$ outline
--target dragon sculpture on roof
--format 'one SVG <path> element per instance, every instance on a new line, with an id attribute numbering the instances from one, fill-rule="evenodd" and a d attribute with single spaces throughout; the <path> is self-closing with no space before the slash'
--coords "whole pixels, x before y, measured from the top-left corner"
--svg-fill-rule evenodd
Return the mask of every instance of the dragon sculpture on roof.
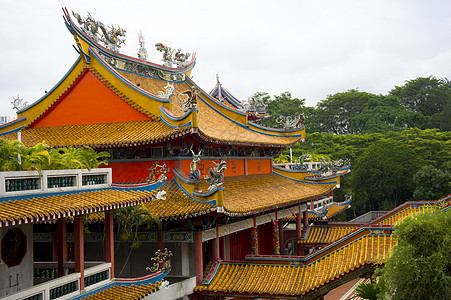
<path id="1" fill-rule="evenodd" d="M 101 42 L 108 49 L 114 52 L 119 52 L 119 48 L 125 43 L 125 35 L 126 31 L 119 26 L 116 28 L 113 24 L 108 28 L 101 22 L 94 19 L 88 11 L 88 16 L 83 20 L 79 14 L 72 11 L 73 16 L 77 19 L 78 23 L 82 26 L 83 31 L 92 39 L 97 43 Z M 102 33 L 99 32 L 99 28 L 100 30 Z"/>

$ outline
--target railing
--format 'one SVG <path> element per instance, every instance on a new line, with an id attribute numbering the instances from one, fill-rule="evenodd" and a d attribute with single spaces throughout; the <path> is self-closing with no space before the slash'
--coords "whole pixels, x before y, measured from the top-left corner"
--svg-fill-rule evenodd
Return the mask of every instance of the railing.
<path id="1" fill-rule="evenodd" d="M 63 192 L 83 189 L 100 188 L 109 187 L 112 182 L 112 173 L 111 168 L 99 168 L 90 170 L 71 169 L 61 170 L 45 170 L 39 173 L 36 171 L 22 171 L 0 172 L 0 197 L 18 196 L 32 194 L 59 192 Z"/>
<path id="2" fill-rule="evenodd" d="M 278 167 L 292 170 L 296 170 L 296 168 L 298 168 L 297 170 L 310 170 L 308 171 L 316 170 L 320 168 L 321 168 L 321 162 L 304 162 L 301 169 L 299 163 L 274 163 L 273 165 Z"/>
<path id="3" fill-rule="evenodd" d="M 62 300 L 71 298 L 80 294 L 80 285 L 81 273 L 74 273 L 56 279 L 50 280 L 14 294 L 1 298 L 3 300 L 46 300 L 57 299 Z M 93 290 L 111 280 L 111 263 L 100 263 L 96 262 L 88 263 L 85 264 L 98 264 L 84 270 L 85 275 L 84 279 L 85 287 L 85 291 Z M 55 264 L 52 262 L 48 263 L 37 263 L 47 268 L 46 264 Z M 70 265 L 74 263 L 66 263 Z"/>

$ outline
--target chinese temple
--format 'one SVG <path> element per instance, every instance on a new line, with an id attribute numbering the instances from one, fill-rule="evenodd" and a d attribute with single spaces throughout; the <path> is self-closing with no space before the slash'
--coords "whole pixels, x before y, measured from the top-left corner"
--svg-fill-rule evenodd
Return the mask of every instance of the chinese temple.
<path id="1" fill-rule="evenodd" d="M 64 23 L 75 41 L 75 48 L 79 56 L 61 80 L 41 98 L 27 106 L 16 103 L 17 119 L 0 126 L 0 139 L 18 140 L 26 146 L 33 146 L 43 141 L 51 147 L 88 147 L 111 154 L 107 166 L 90 170 L 59 170 L 15 172 L 0 172 L 0 216 L 1 264 L 0 297 L 7 299 L 107 299 L 133 294 L 136 299 L 159 295 L 165 299 L 176 299 L 188 296 L 201 299 L 232 297 L 319 299 L 333 288 L 348 280 L 371 273 L 375 266 L 382 263 L 395 242 L 392 237 L 393 221 L 408 208 L 422 208 L 423 204 L 409 203 L 372 223 L 335 223 L 330 219 L 350 205 L 350 200 L 340 203 L 333 202 L 333 190 L 340 187 L 340 177 L 351 171 L 347 162 L 323 162 L 320 169 L 310 169 L 301 164 L 289 167 L 273 165 L 273 156 L 288 147 L 305 139 L 303 114 L 280 130 L 261 126 L 255 122 L 266 116 L 264 105 L 259 99 L 240 101 L 224 88 L 218 79 L 215 87 L 208 94 L 190 78 L 197 56 L 159 43 L 154 46 L 163 55 L 162 64 L 148 62 L 144 39 L 141 33 L 137 58 L 119 53 L 126 31 L 116 26 L 107 27 L 89 15 L 85 18 L 64 8 Z M 131 251 L 133 240 L 123 241 L 116 238 L 117 228 L 113 215 L 115 209 L 138 206 L 159 220 L 159 225 L 140 229 L 140 247 Z"/>

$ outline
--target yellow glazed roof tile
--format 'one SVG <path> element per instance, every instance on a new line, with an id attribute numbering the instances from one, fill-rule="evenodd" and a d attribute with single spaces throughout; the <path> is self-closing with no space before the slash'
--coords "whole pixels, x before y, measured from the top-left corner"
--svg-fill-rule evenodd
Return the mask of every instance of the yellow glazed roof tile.
<path id="1" fill-rule="evenodd" d="M 198 101 L 198 107 L 199 111 L 198 116 L 198 125 L 200 133 L 204 135 L 208 139 L 215 141 L 220 141 L 246 144 L 253 143 L 251 144 L 270 145 L 283 145 L 285 146 L 293 144 L 299 141 L 301 137 L 288 136 L 284 137 L 265 134 L 253 131 L 243 127 L 220 115 L 211 108 L 206 105 L 203 101 Z"/>
<path id="2" fill-rule="evenodd" d="M 340 248 L 328 255 L 319 259 L 308 265 L 304 266 L 270 265 L 243 263 L 221 263 L 215 276 L 209 285 L 198 285 L 194 291 L 209 294 L 220 293 L 224 295 L 234 295 L 239 294 L 256 296 L 260 295 L 287 296 L 302 296 L 315 290 L 333 280 L 367 264 L 379 265 L 385 261 L 389 254 L 390 249 L 394 246 L 395 242 L 392 236 L 376 236 L 366 235 L 354 241 L 348 245 Z"/>
<path id="3" fill-rule="evenodd" d="M 52 220 L 62 217 L 66 217 L 118 208 L 150 201 L 156 192 L 142 191 L 99 190 L 101 191 L 96 191 L 73 194 L 39 197 L 20 200 L 13 200 L 5 202 L 0 202 L 0 227 L 5 226 L 23 223 Z"/>
<path id="4" fill-rule="evenodd" d="M 89 296 L 83 299 L 90 300 L 95 300 L 118 299 L 125 299 L 136 300 L 141 299 L 158 290 L 161 284 L 162 283 L 158 282 L 154 284 L 140 285 L 141 286 L 133 285 L 129 286 L 123 285 L 118 286 L 116 285 Z"/>
<path id="5" fill-rule="evenodd" d="M 204 214 L 210 212 L 214 207 L 214 205 L 192 199 L 181 190 L 174 181 L 169 181 L 159 188 L 166 191 L 166 199 L 158 199 L 144 204 L 147 209 L 156 217 L 160 219 L 179 219 Z"/>
<path id="6" fill-rule="evenodd" d="M 100 147 L 113 146 L 132 146 L 160 142 L 177 138 L 188 133 L 191 128 L 179 129 L 172 128 L 160 121 L 133 121 L 131 122 L 105 123 L 99 124 L 75 125 L 31 128 L 22 130 L 22 142 L 27 146 L 31 146 L 44 141 L 49 145 L 53 147 L 84 146 Z M 7 140 L 13 140 L 17 139 L 17 133 L 11 133 L 0 137 Z"/>
<path id="7" fill-rule="evenodd" d="M 311 184 L 293 181 L 274 174 L 260 174 L 256 175 L 249 175 L 225 177 L 223 183 L 224 189 L 224 208 L 228 213 L 246 215 L 257 212 L 293 204 L 311 199 L 316 198 L 328 192 L 335 187 L 335 184 Z M 201 190 L 206 190 L 205 185 Z"/>

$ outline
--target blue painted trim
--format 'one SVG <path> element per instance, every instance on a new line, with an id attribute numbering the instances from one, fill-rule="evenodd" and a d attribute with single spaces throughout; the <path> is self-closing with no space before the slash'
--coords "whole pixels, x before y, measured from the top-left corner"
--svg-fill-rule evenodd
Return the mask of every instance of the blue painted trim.
<path id="1" fill-rule="evenodd" d="M 23 120 L 25 120 L 28 118 L 25 116 L 23 116 L 7 123 L 3 124 L 0 125 L 0 129 L 2 129 L 6 127 L 8 127 Z"/>
<path id="2" fill-rule="evenodd" d="M 289 129 L 285 130 L 283 129 L 271 128 L 259 125 L 253 122 L 249 122 L 249 124 L 258 128 L 270 131 L 281 132 L 293 132 L 306 129 L 305 128 L 305 126 L 300 128 L 293 129 Z"/>
<path id="3" fill-rule="evenodd" d="M 161 116 L 159 116 L 160 120 L 164 123 L 172 128 L 180 128 L 187 127 L 191 126 L 191 121 L 188 122 L 184 124 L 177 126 L 170 123 Z"/>
<path id="4" fill-rule="evenodd" d="M 147 97 L 160 102 L 167 103 L 171 102 L 170 100 L 166 100 L 164 99 L 158 98 L 138 88 L 133 84 L 132 84 L 119 75 L 116 70 L 114 70 L 111 66 L 104 62 L 103 58 L 99 57 L 96 52 L 91 49 L 93 48 L 89 48 L 89 52 L 108 70 L 118 79 L 131 88 L 143 95 Z"/>
<path id="5" fill-rule="evenodd" d="M 305 170 L 299 170 L 285 169 L 277 166 L 273 166 L 273 170 L 274 169 L 287 172 L 294 173 L 308 173 L 311 171 Z"/>
<path id="6" fill-rule="evenodd" d="M 0 134 L 0 136 L 1 136 L 12 133 L 20 131 L 21 129 L 25 127 L 25 125 L 22 126 L 12 130 L 8 131 L 5 132 Z"/>
<path id="7" fill-rule="evenodd" d="M 333 178 L 340 177 L 341 175 L 345 175 L 343 174 L 338 174 L 334 175 L 326 176 L 322 178 L 308 178 L 308 180 L 312 180 L 317 181 L 327 180 Z M 310 176 L 305 176 L 308 177 Z"/>
<path id="8" fill-rule="evenodd" d="M 217 188 L 208 192 L 204 193 L 201 193 L 193 192 L 193 196 L 194 195 L 198 197 L 207 197 L 212 195 L 218 191 L 219 190 L 225 190 L 225 188 L 223 187 L 219 188 Z"/>
<path id="9" fill-rule="evenodd" d="M 87 189 L 53 193 L 51 192 L 35 194 L 27 194 L 27 195 L 0 197 L 0 203 L 10 201 L 18 201 L 27 199 L 38 198 L 53 196 L 69 195 L 90 192 L 98 191 L 115 190 L 124 191 L 122 190 L 143 191 L 151 191 L 155 190 L 163 185 L 163 183 L 157 183 L 138 187 L 114 187 L 94 189 Z"/>
<path id="10" fill-rule="evenodd" d="M 151 76 L 144 74 L 131 71 L 115 67 L 116 70 L 119 70 L 128 73 L 138 75 L 144 77 L 150 78 L 156 80 L 162 81 L 164 82 L 168 82 L 168 80 L 166 80 L 156 77 Z M 176 84 L 182 84 L 186 81 L 182 80 L 184 81 L 169 81 Z"/>
<path id="11" fill-rule="evenodd" d="M 183 177 L 180 173 L 179 169 L 173 169 L 174 176 L 175 175 L 176 175 L 178 179 L 179 179 L 186 183 L 191 184 L 199 183 L 202 181 L 200 180 L 194 180 L 188 179 L 188 180 Z"/>
<path id="12" fill-rule="evenodd" d="M 180 117 L 173 117 L 168 114 L 164 109 L 163 106 L 160 106 L 159 108 L 161 112 L 162 112 L 164 116 L 173 121 L 180 121 L 184 119 L 189 117 L 194 111 L 196 112 L 200 111 L 198 109 L 192 110 L 188 112 L 184 115 Z"/>
<path id="13" fill-rule="evenodd" d="M 216 199 L 211 200 L 207 201 L 203 201 L 199 199 L 196 198 L 187 191 L 178 181 L 179 175 L 174 172 L 174 174 L 177 176 L 173 177 L 174 181 L 177 185 L 187 196 L 193 200 L 198 202 L 210 204 L 214 206 L 216 206 Z"/>
<path id="14" fill-rule="evenodd" d="M 210 279 L 206 279 L 201 283 L 204 284 L 209 285 L 210 283 L 214 278 L 220 266 L 222 261 L 216 261 L 214 262 L 213 262 L 212 266 L 207 276 L 208 277 L 212 271 L 214 271 L 213 272 Z M 217 264 L 216 266 L 214 265 Z"/>
<path id="15" fill-rule="evenodd" d="M 298 180 L 282 175 L 275 172 L 272 173 L 277 175 L 293 181 L 298 182 L 310 184 L 335 184 L 339 183 L 337 181 L 325 182 L 312 182 L 308 181 Z"/>
<path id="16" fill-rule="evenodd" d="M 62 78 L 59 80 L 57 84 L 52 87 L 46 94 L 36 101 L 28 106 L 21 110 L 17 111 L 17 113 L 21 113 L 28 110 L 29 109 L 37 104 L 43 100 L 55 90 L 68 76 L 79 62 L 81 60 L 81 56 L 79 56 L 75 62 Z"/>

